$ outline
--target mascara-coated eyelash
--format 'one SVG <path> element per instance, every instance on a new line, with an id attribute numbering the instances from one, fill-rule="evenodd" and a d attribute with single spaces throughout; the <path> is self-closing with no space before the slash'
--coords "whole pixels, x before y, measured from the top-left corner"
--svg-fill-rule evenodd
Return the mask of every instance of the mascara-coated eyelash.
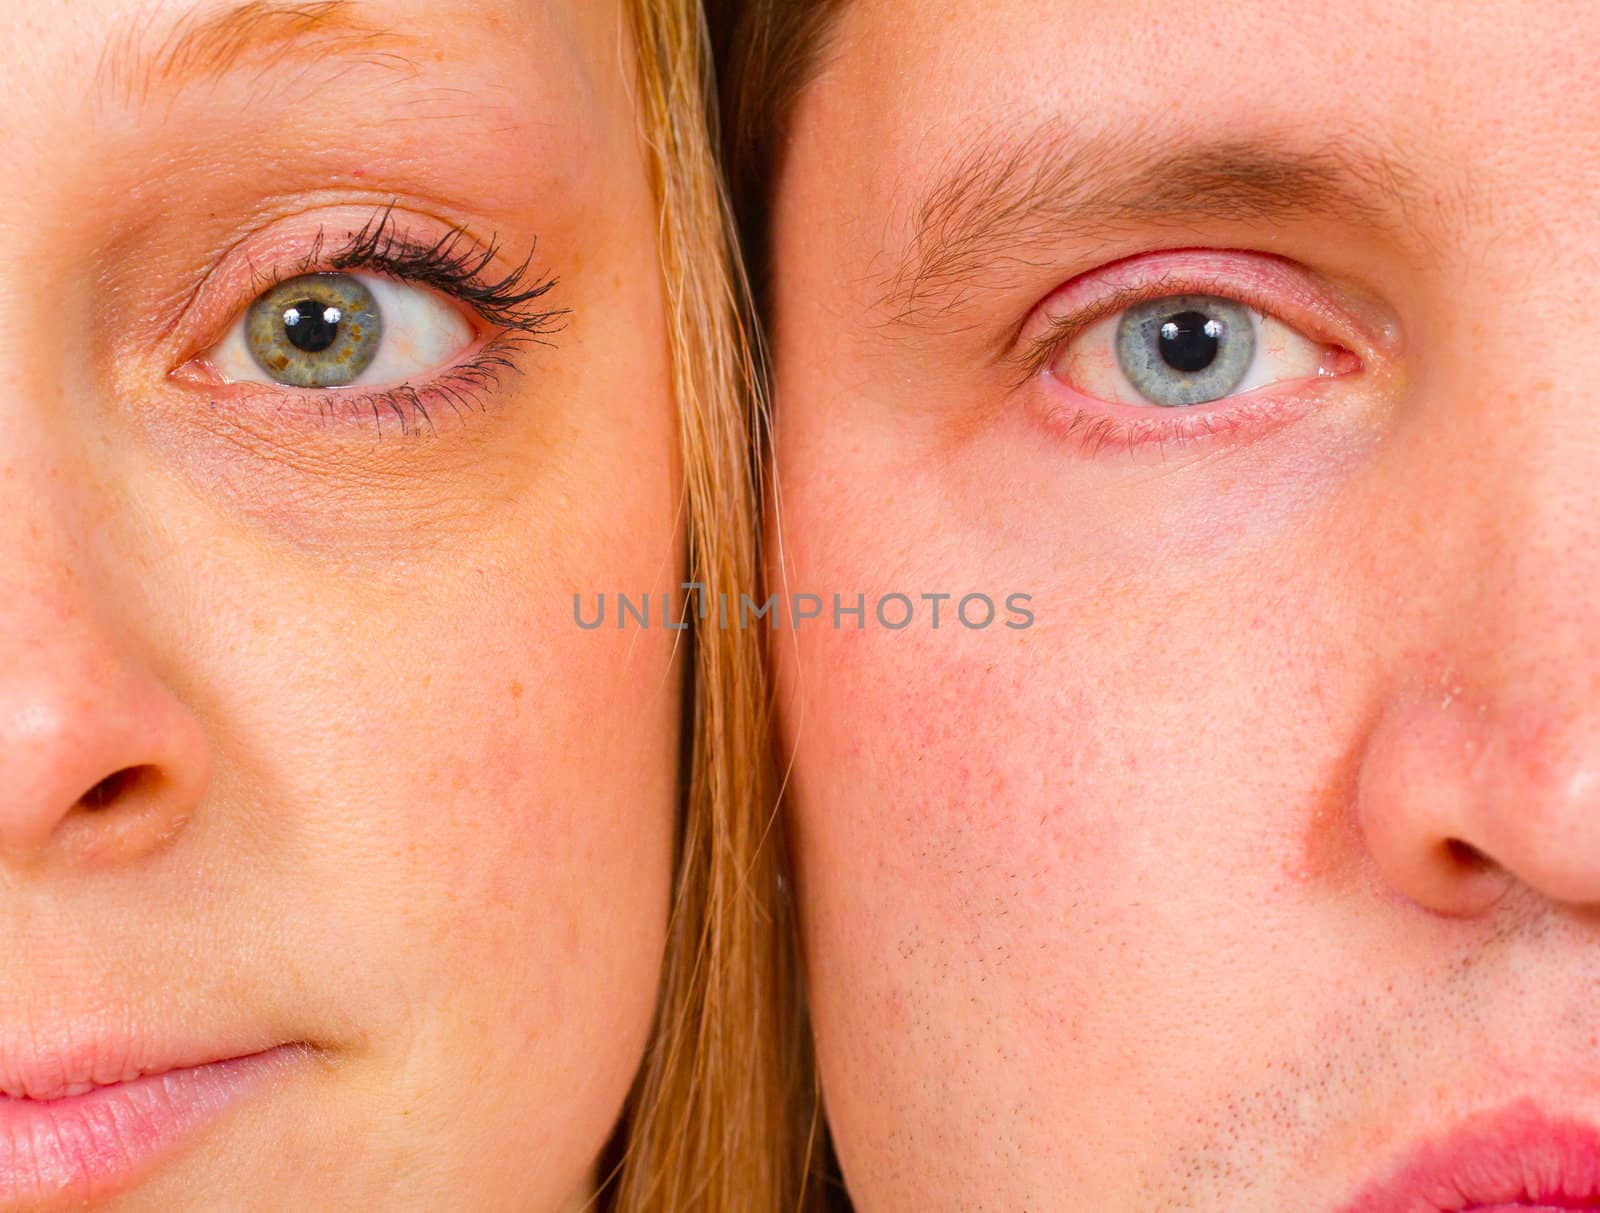
<path id="1" fill-rule="evenodd" d="M 235 317 L 224 339 L 181 367 L 182 377 L 220 379 L 234 396 L 254 399 L 278 411 L 331 419 L 371 419 L 382 431 L 391 417 L 403 432 L 432 430 L 435 411 L 482 411 L 505 372 L 520 372 L 520 352 L 529 344 L 550 345 L 570 312 L 543 304 L 557 280 L 532 275 L 533 251 L 503 275 L 487 273 L 500 254 L 497 240 L 482 243 L 457 226 L 426 242 L 406 233 L 392 203 L 369 218 L 331 253 L 326 250 L 326 227 L 319 228 L 303 256 L 279 261 L 264 274 L 250 263 L 249 286 L 256 300 Z M 476 315 L 476 322 L 452 318 L 439 296 L 455 300 Z M 388 379 L 377 386 L 358 382 L 363 377 Z M 451 362 L 475 344 L 478 348 L 458 362 Z"/>
<path id="2" fill-rule="evenodd" d="M 1024 330 L 1018 357 L 1025 382 L 1037 383 L 1048 424 L 1092 455 L 1109 446 L 1125 448 L 1260 431 L 1314 403 L 1330 380 L 1360 372 L 1363 359 L 1351 350 L 1352 321 L 1296 266 L 1262 254 L 1192 250 L 1139 256 L 1077 278 L 1051 296 Z"/>
<path id="3" fill-rule="evenodd" d="M 531 281 L 534 250 L 499 279 L 485 277 L 485 272 L 501 253 L 497 237 L 479 246 L 462 227 L 453 227 L 431 244 L 420 244 L 406 237 L 394 222 L 392 203 L 354 234 L 342 248 L 321 264 L 335 272 L 359 268 L 377 270 L 411 283 L 430 286 L 472 307 L 487 323 L 502 329 L 514 329 L 544 339 L 558 330 L 570 312 L 566 309 L 543 310 L 535 305 L 557 285 L 553 276 Z M 322 239 L 320 235 L 301 273 L 319 264 Z"/>

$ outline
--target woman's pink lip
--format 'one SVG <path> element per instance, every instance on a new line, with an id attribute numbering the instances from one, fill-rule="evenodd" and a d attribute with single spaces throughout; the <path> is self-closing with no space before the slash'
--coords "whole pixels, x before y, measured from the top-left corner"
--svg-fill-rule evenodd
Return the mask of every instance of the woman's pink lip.
<path id="1" fill-rule="evenodd" d="M 1416 1150 L 1389 1175 L 1368 1185 L 1355 1200 L 1341 1207 L 1339 1213 L 1532 1213 L 1542 1211 L 1600 1210 L 1600 1129 L 1580 1120 L 1552 1116 L 1531 1099 L 1468 1118 L 1451 1133 Z"/>
<path id="2" fill-rule="evenodd" d="M 285 1045 L 241 1056 L 153 1073 L 49 1099 L 0 1095 L 0 1210 L 34 1210 L 100 1201 L 136 1182 L 164 1158 L 305 1054 L 305 1045 Z"/>

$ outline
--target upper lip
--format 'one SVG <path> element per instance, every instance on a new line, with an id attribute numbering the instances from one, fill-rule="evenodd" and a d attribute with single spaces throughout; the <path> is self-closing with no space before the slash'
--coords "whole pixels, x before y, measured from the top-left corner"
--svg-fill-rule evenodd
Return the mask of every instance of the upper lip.
<path id="1" fill-rule="evenodd" d="M 1551 1114 L 1530 1098 L 1468 1117 L 1447 1134 L 1418 1145 L 1384 1176 L 1365 1187 L 1340 1213 L 1451 1213 L 1490 1206 L 1525 1205 L 1548 1209 L 1600 1209 L 1600 1128 L 1581 1118 Z"/>
<path id="2" fill-rule="evenodd" d="M 265 1051 L 285 1042 L 273 1040 L 224 1045 L 210 1042 L 163 1039 L 135 1033 L 69 1032 L 46 1038 L 35 1032 L 15 1032 L 0 1026 L 0 1096 L 45 1101 L 69 1097 L 96 1088 L 135 1080 L 141 1077 L 197 1067 Z"/>

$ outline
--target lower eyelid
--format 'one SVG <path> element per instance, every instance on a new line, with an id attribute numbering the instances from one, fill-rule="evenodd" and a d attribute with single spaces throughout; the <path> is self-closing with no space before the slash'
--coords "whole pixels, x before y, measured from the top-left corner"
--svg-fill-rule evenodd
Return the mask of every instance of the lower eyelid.
<path id="1" fill-rule="evenodd" d="M 418 436 L 441 433 L 448 426 L 467 423 L 475 416 L 491 412 L 508 376 L 521 375 L 523 357 L 531 340 L 524 334 L 502 333 L 489 338 L 475 352 L 423 380 L 368 390 L 356 385 L 325 389 L 284 388 L 270 383 L 244 381 L 211 386 L 208 390 L 212 408 L 236 409 L 291 432 L 345 428 L 381 439 L 387 435 Z"/>
<path id="2" fill-rule="evenodd" d="M 1161 458 L 1169 447 L 1216 442 L 1248 443 L 1271 434 L 1327 404 L 1335 380 L 1364 370 L 1362 359 L 1341 347 L 1319 344 L 1283 325 L 1293 338 L 1325 356 L 1322 364 L 1303 377 L 1269 376 L 1257 385 L 1207 403 L 1185 406 L 1168 406 L 1101 399 L 1056 378 L 1049 366 L 1032 378 L 1028 390 L 1044 426 L 1059 440 L 1070 442 L 1082 457 L 1137 456 L 1147 450 L 1153 458 Z"/>
<path id="3" fill-rule="evenodd" d="M 1129 381 L 1119 362 L 1115 344 L 1117 327 L 1128 309 L 1124 307 L 1096 318 L 1064 341 L 1040 368 L 1068 388 L 1095 400 L 1138 408 L 1168 411 L 1192 410 L 1200 405 L 1166 406 L 1143 399 Z M 1322 367 L 1344 348 L 1317 341 L 1288 323 L 1247 303 L 1256 344 L 1252 364 L 1244 380 L 1234 392 L 1204 406 L 1221 405 L 1237 396 L 1296 378 L 1315 378 L 1325 373 Z M 1108 397 L 1082 387 L 1071 376 L 1071 367 L 1081 368 Z M 1270 365 L 1272 357 L 1295 359 L 1295 369 L 1282 371 Z M 1063 358 L 1070 355 L 1070 361 L 1063 368 Z M 1200 294 L 1186 291 L 1177 294 Z"/>
<path id="4" fill-rule="evenodd" d="M 1038 419 L 1057 440 L 1067 441 L 1084 457 L 1120 456 L 1162 458 L 1170 447 L 1230 440 L 1246 443 L 1271 435 L 1323 405 L 1334 381 L 1323 377 L 1259 389 L 1202 405 L 1175 407 L 1113 403 L 1087 397 L 1062 384 L 1037 394 Z"/>

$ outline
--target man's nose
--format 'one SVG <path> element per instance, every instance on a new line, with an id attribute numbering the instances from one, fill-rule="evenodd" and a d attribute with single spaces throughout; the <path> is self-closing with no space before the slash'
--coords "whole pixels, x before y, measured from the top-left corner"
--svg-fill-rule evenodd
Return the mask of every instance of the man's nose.
<path id="1" fill-rule="evenodd" d="M 1415 902 L 1446 914 L 1471 914 L 1485 909 L 1518 882 L 1549 900 L 1579 906 L 1600 905 L 1600 718 L 1594 697 L 1508 698 L 1446 667 L 1438 678 L 1423 678 L 1388 702 L 1367 747 L 1358 782 L 1358 811 L 1370 851 L 1391 883 Z"/>
<path id="2" fill-rule="evenodd" d="M 197 719 L 175 696 L 139 638 L 139 621 L 95 575 L 93 545 L 73 520 L 83 516 L 82 499 L 93 494 L 91 480 L 39 457 L 26 461 L 16 454 L 0 457 L 0 873 L 55 862 L 112 866 L 138 858 L 177 836 L 192 813 L 209 778 L 209 745 Z"/>
<path id="3" fill-rule="evenodd" d="M 1395 454 L 1416 456 L 1415 506 L 1409 542 L 1384 537 L 1390 550 L 1408 554 L 1412 567 L 1388 564 L 1396 600 L 1423 604 L 1409 620 L 1393 619 L 1390 627 L 1407 637 L 1364 747 L 1357 782 L 1357 810 L 1370 852 L 1393 886 L 1422 906 L 1452 915 L 1480 912 L 1518 884 L 1553 902 L 1582 906 L 1600 904 L 1600 428 L 1593 423 L 1589 375 L 1574 375 L 1564 394 L 1559 385 L 1462 410 L 1458 427 L 1435 440 L 1431 457 L 1405 442 Z"/>

